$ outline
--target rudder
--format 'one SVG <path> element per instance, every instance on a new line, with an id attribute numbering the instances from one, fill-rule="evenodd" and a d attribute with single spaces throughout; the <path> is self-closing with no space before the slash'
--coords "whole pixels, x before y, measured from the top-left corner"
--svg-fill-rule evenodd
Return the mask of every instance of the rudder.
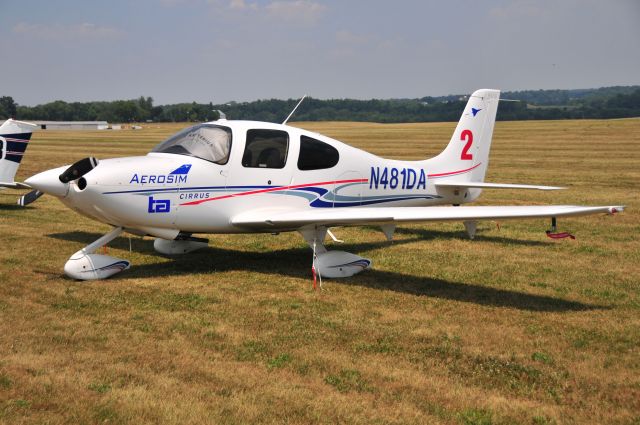
<path id="1" fill-rule="evenodd" d="M 30 123 L 8 119 L 0 127 L 0 182 L 7 183 L 13 182 L 20 163 L 25 152 L 32 133 L 38 126 Z"/>
<path id="2" fill-rule="evenodd" d="M 500 90 L 482 89 L 474 92 L 469 98 L 461 117 L 449 143 L 443 152 L 434 158 L 428 160 L 429 169 L 433 172 L 433 176 L 439 178 L 450 178 L 459 181 L 465 181 L 480 182 L 484 181 L 489 159 L 489 154 L 499 99 Z"/>

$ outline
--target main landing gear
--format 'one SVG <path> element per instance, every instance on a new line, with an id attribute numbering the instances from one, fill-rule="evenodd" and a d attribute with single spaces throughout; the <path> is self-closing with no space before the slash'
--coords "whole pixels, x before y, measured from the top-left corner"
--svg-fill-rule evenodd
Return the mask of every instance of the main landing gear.
<path id="1" fill-rule="evenodd" d="M 189 235 L 179 234 L 177 238 L 173 240 L 170 240 L 159 238 L 154 239 L 154 249 L 158 252 L 165 255 L 177 255 L 190 253 L 196 250 L 208 247 L 208 239 L 193 237 Z"/>
<path id="2" fill-rule="evenodd" d="M 94 242 L 88 245 L 71 256 L 64 266 L 65 274 L 73 279 L 84 280 L 90 280 L 105 279 L 130 267 L 129 261 L 102 254 L 94 253 L 100 248 L 105 246 L 123 233 L 124 229 L 121 227 L 117 227 Z M 313 266 L 320 277 L 329 278 L 349 277 L 361 272 L 371 266 L 371 260 L 354 254 L 342 251 L 328 251 L 323 243 L 328 232 L 336 241 L 340 242 L 330 233 L 326 227 L 321 226 L 299 231 L 314 251 Z M 173 240 L 158 238 L 154 241 L 154 247 L 157 252 L 167 255 L 183 254 L 208 246 L 207 239 L 194 238 L 189 235 L 182 235 Z M 393 232 L 393 228 L 382 228 L 389 240 Z"/>
<path id="3" fill-rule="evenodd" d="M 314 251 L 313 262 L 313 267 L 318 274 L 322 277 L 329 278 L 336 278 L 349 277 L 361 272 L 370 267 L 372 263 L 370 259 L 364 258 L 354 254 L 342 251 L 328 251 L 324 245 L 324 241 L 328 231 L 326 227 L 320 226 L 299 231 L 305 240 Z"/>

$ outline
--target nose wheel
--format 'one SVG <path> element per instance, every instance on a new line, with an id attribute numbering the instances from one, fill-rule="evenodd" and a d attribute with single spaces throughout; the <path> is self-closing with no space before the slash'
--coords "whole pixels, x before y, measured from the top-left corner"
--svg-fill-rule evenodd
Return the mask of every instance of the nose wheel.
<path id="1" fill-rule="evenodd" d="M 105 279 L 130 267 L 129 261 L 101 254 L 95 254 L 98 249 L 106 245 L 120 235 L 123 231 L 123 227 L 116 227 L 110 232 L 73 254 L 66 263 L 64 267 L 65 274 L 71 278 L 81 280 L 92 280 Z"/>

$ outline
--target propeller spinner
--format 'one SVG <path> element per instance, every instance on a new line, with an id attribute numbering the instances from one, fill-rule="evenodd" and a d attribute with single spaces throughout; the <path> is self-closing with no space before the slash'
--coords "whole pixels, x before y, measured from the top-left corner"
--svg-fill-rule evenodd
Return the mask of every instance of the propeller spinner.
<path id="1" fill-rule="evenodd" d="M 92 157 L 88 157 L 80 160 L 68 167 L 61 167 L 45 171 L 26 179 L 24 182 L 37 191 L 59 197 L 65 197 L 69 189 L 69 182 L 79 179 L 96 167 L 98 164 L 98 160 Z M 34 197 L 36 193 L 32 193 L 24 196 Z"/>

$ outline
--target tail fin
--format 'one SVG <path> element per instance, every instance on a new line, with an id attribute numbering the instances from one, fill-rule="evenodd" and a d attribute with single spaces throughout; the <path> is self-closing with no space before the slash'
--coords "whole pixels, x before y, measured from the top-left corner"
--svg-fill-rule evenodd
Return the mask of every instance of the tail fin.
<path id="1" fill-rule="evenodd" d="M 498 90 L 482 89 L 476 91 L 471 95 L 450 141 L 444 151 L 427 162 L 430 172 L 430 178 L 447 179 L 463 182 L 483 182 L 488 165 L 489 154 L 500 93 Z"/>
<path id="2" fill-rule="evenodd" d="M 38 126 L 30 123 L 8 119 L 0 127 L 0 186 L 11 187 L 15 187 L 14 181 L 15 175 L 25 152 L 32 133 Z"/>

